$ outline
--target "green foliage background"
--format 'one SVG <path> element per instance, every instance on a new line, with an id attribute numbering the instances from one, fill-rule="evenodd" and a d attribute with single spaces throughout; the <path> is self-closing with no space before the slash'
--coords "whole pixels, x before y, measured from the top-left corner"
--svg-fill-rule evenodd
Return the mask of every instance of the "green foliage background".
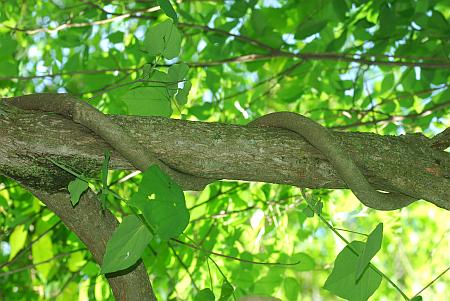
<path id="1" fill-rule="evenodd" d="M 431 136 L 449 126 L 450 93 L 448 89 L 449 70 L 450 10 L 448 2 L 428 0 L 326 1 L 266 0 L 226 1 L 185 1 L 175 4 L 182 41 L 180 55 L 166 54 L 166 59 L 152 52 L 152 41 L 145 40 L 150 28 L 168 19 L 153 1 L 82 1 L 52 0 L 14 1 L 4 0 L 0 8 L 0 92 L 3 97 L 39 92 L 68 92 L 87 100 L 105 113 L 117 114 L 136 113 L 126 102 L 130 89 L 143 86 L 168 91 L 157 114 L 192 120 L 215 121 L 242 124 L 268 112 L 286 110 L 301 113 L 328 127 L 390 135 L 416 131 Z M 334 258 L 346 246 L 316 216 L 311 217 L 298 189 L 286 186 L 255 183 L 216 182 L 202 192 L 185 194 L 191 221 L 184 233 L 204 249 L 262 264 L 253 264 L 214 255 L 208 260 L 205 252 L 178 243 L 153 240 L 143 257 L 156 293 L 163 300 L 190 300 L 202 289 L 211 287 L 218 297 L 225 277 L 235 289 L 237 296 L 248 294 L 272 295 L 285 300 L 334 300 L 338 298 L 322 288 L 333 267 Z M 74 234 L 69 232 L 54 214 L 11 180 L 0 178 L 0 300 L 112 300 L 108 286 L 85 247 Z M 413 296 L 450 265 L 449 252 L 450 248 L 448 214 L 430 204 L 417 202 L 405 209 L 394 212 L 378 212 L 363 207 L 350 192 L 317 190 L 313 194 L 324 202 L 323 217 L 350 240 L 366 240 L 357 232 L 369 234 L 380 221 L 384 224 L 383 246 L 372 262 L 409 296 Z M 141 175 L 122 183 L 116 182 L 127 173 L 116 171 L 110 173 L 111 190 L 127 200 L 136 191 Z M 450 281 L 446 273 L 421 294 L 425 300 L 444 300 Z M 372 300 L 401 300 L 400 293 L 384 280 Z M 185 63 L 189 68 L 188 72 L 173 73 L 176 85 L 163 74 L 175 63 Z M 191 83 L 190 94 L 174 99 L 174 95 Z M 112 210 L 123 204 L 110 195 L 108 199 Z M 292 263 L 298 260 L 302 262 L 294 266 L 271 266 L 270 262 Z"/>

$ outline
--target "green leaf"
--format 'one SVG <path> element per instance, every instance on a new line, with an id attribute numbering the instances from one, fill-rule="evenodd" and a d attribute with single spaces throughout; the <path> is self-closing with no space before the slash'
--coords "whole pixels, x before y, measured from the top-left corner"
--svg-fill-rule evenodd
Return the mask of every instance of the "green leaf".
<path id="1" fill-rule="evenodd" d="M 414 297 L 409 300 L 411 301 L 422 301 L 423 299 L 420 295 L 418 296 L 414 296 Z"/>
<path id="2" fill-rule="evenodd" d="M 294 266 L 293 267 L 295 270 L 300 271 L 309 271 L 314 269 L 316 265 L 313 258 L 307 254 L 302 252 L 298 252 L 300 253 L 293 254 L 291 258 L 292 262 L 300 262 Z"/>
<path id="3" fill-rule="evenodd" d="M 395 79 L 393 74 L 391 73 L 387 74 L 386 75 L 383 79 L 381 84 L 381 88 L 380 93 L 384 93 L 393 88 Z"/>
<path id="4" fill-rule="evenodd" d="M 221 288 L 221 293 L 220 297 L 218 301 L 225 301 L 229 300 L 229 298 L 233 295 L 234 289 L 232 285 L 226 281 L 224 281 Z"/>
<path id="5" fill-rule="evenodd" d="M 140 87 L 129 91 L 122 97 L 122 101 L 127 105 L 128 109 L 128 113 L 132 115 L 145 116 L 163 116 L 168 117 L 172 114 L 172 110 L 171 105 L 166 87 L 160 87 Z"/>
<path id="6" fill-rule="evenodd" d="M 380 11 L 379 16 L 379 33 L 384 36 L 389 34 L 392 33 L 392 30 L 395 29 L 396 23 L 396 17 L 394 13 L 391 8 L 390 9 L 388 5 L 383 5 Z"/>
<path id="7" fill-rule="evenodd" d="M 67 266 L 70 271 L 72 272 L 76 272 L 80 270 L 86 263 L 86 260 L 84 259 L 85 255 L 85 252 L 82 252 L 78 251 L 80 252 L 75 252 L 71 254 L 67 262 Z"/>
<path id="8" fill-rule="evenodd" d="M 305 216 L 310 218 L 314 217 L 314 213 L 315 214 L 313 210 L 309 207 L 304 208 L 302 211 L 304 215 L 305 213 Z"/>
<path id="9" fill-rule="evenodd" d="M 151 233 L 137 216 L 131 215 L 125 217 L 120 225 L 116 229 L 108 242 L 101 269 L 101 273 L 109 273 L 125 269 L 136 263 L 153 237 Z"/>
<path id="10" fill-rule="evenodd" d="M 168 74 L 169 83 L 170 82 L 180 82 L 184 80 L 189 70 L 189 69 L 188 65 L 184 63 L 179 63 L 181 64 L 175 64 L 169 67 Z"/>
<path id="11" fill-rule="evenodd" d="M 375 229 L 369 235 L 363 251 L 361 255 L 359 256 L 357 266 L 355 277 L 355 280 L 358 281 L 368 266 L 371 260 L 381 248 L 382 239 L 383 235 L 383 224 L 379 223 Z"/>
<path id="12" fill-rule="evenodd" d="M 432 28 L 442 31 L 442 34 L 446 34 L 448 37 L 448 23 L 445 16 L 440 12 L 437 10 L 433 10 L 431 18 L 429 20 L 428 25 Z"/>
<path id="13" fill-rule="evenodd" d="M 49 261 L 48 263 L 38 264 L 39 263 L 46 261 L 54 257 L 52 239 L 51 241 L 51 236 L 47 234 L 35 242 L 32 246 L 32 261 L 36 266 L 37 271 L 44 282 L 46 282 L 49 275 L 54 265 L 54 261 Z M 36 235 L 33 239 L 37 239 Z"/>
<path id="14" fill-rule="evenodd" d="M 312 35 L 321 31 L 326 26 L 327 22 L 326 20 L 310 20 L 300 25 L 297 29 L 295 36 L 298 39 L 304 39 Z"/>
<path id="15" fill-rule="evenodd" d="M 182 64 L 177 64 L 173 65 L 169 68 L 167 76 L 167 81 L 170 83 L 166 86 L 169 90 L 169 92 L 173 92 L 174 93 L 169 93 L 172 97 L 178 90 L 178 94 L 180 94 L 180 96 L 176 98 L 179 103 L 181 102 L 177 99 L 180 99 L 182 103 L 183 101 L 183 96 L 187 101 L 187 96 L 191 87 L 188 85 L 183 93 L 179 93 L 181 90 L 178 89 L 178 84 L 184 81 L 189 69 L 188 65 L 181 63 Z M 183 104 L 187 102 L 185 100 Z"/>
<path id="16" fill-rule="evenodd" d="M 348 9 L 347 5 L 345 0 L 333 0 L 332 3 L 334 10 L 334 11 L 337 16 L 339 20 L 343 21 L 345 20 L 345 16 Z"/>
<path id="17" fill-rule="evenodd" d="M 194 301 L 214 301 L 215 299 L 215 297 L 212 291 L 208 288 L 201 290 L 196 296 L 194 299 Z"/>
<path id="18" fill-rule="evenodd" d="M 176 58 L 179 54 L 181 45 L 181 35 L 178 29 L 173 24 L 172 20 L 167 20 L 152 27 L 147 31 L 144 42 L 144 46 L 148 53 L 153 56 L 162 55 L 168 59 Z"/>
<path id="19" fill-rule="evenodd" d="M 9 238 L 9 242 L 11 249 L 10 248 L 9 260 L 13 259 L 20 250 L 24 247 L 28 232 L 25 228 L 25 225 L 22 224 L 15 227 Z"/>
<path id="20" fill-rule="evenodd" d="M 187 81 L 186 83 L 185 81 L 183 88 L 179 90 L 175 97 L 178 104 L 181 105 L 185 105 L 187 102 L 189 93 L 192 86 L 191 82 Z"/>
<path id="21" fill-rule="evenodd" d="M 4 60 L 9 58 L 13 58 L 14 52 L 15 52 L 17 47 L 17 43 L 16 39 L 14 39 L 9 35 L 5 34 L 1 34 L 3 35 L 0 35 L 0 57 Z"/>
<path id="22" fill-rule="evenodd" d="M 329 43 L 326 49 L 328 51 L 335 51 L 339 50 L 344 46 L 347 39 L 347 32 L 345 29 L 340 36 Z"/>
<path id="23" fill-rule="evenodd" d="M 88 188 L 88 183 L 78 178 L 76 178 L 76 179 L 70 182 L 68 186 L 68 188 L 70 195 L 70 199 L 73 206 L 74 206 L 78 203 L 81 196 Z"/>
<path id="24" fill-rule="evenodd" d="M 174 23 L 176 23 L 178 22 L 178 18 L 176 13 L 174 9 L 169 0 L 157 0 L 158 3 L 162 10 L 166 15 L 172 19 L 173 19 Z"/>
<path id="25" fill-rule="evenodd" d="M 172 237 L 176 237 L 181 234 L 188 224 L 190 215 L 186 207 L 183 190 L 165 174 L 161 170 L 158 166 L 152 165 L 143 173 L 143 177 L 138 190 L 132 197 L 129 204 L 141 210 L 146 220 L 154 229 L 161 239 L 166 240 Z"/>
<path id="26" fill-rule="evenodd" d="M 16 76 L 18 73 L 18 68 L 17 64 L 13 61 L 11 60 L 7 60 L 3 59 L 1 60 L 0 61 L 0 76 L 6 76 L 4 77 L 11 76 Z"/>
<path id="27" fill-rule="evenodd" d="M 108 34 L 108 39 L 113 43 L 119 43 L 123 42 L 124 38 L 124 33 L 120 31 L 118 31 L 113 33 L 109 35 Z"/>
<path id="28" fill-rule="evenodd" d="M 315 211 L 316 213 L 320 215 L 321 213 L 322 215 L 323 203 L 324 202 L 319 201 L 314 205 Z"/>
<path id="29" fill-rule="evenodd" d="M 327 290 L 338 296 L 347 300 L 358 301 L 366 301 L 374 293 L 381 283 L 382 277 L 372 269 L 367 269 L 363 274 L 359 282 L 356 283 L 355 279 L 355 275 L 358 257 L 358 256 L 351 251 L 350 246 L 358 252 L 358 254 L 361 254 L 364 248 L 365 242 L 353 241 L 340 252 L 336 258 L 333 270 L 325 282 L 324 287 Z"/>
<path id="30" fill-rule="evenodd" d="M 235 18 L 239 18 L 243 17 L 246 13 L 248 8 L 248 3 L 247 5 L 246 1 L 235 1 L 231 6 L 229 11 L 228 11 L 224 14 L 228 17 Z"/>
<path id="31" fill-rule="evenodd" d="M 296 279 L 292 277 L 287 277 L 283 282 L 283 286 L 285 294 L 289 301 L 290 300 L 298 300 L 299 290 L 300 290 L 299 281 Z"/>

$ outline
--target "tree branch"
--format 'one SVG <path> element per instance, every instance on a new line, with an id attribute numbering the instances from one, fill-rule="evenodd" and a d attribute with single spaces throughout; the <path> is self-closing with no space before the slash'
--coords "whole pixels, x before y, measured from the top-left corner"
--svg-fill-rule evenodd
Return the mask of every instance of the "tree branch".
<path id="1" fill-rule="evenodd" d="M 326 159 L 311 145 L 294 133 L 280 129 L 236 126 L 227 124 L 182 121 L 156 117 L 108 116 L 115 122 L 128 129 L 140 143 L 151 148 L 155 155 L 168 165 L 180 171 L 206 178 L 257 181 L 285 184 L 311 188 L 347 188 Z M 51 158 L 81 171 L 87 175 L 96 175 L 100 169 L 104 149 L 111 147 L 83 127 L 55 114 L 35 112 L 25 112 L 2 106 L 7 113 L 0 120 L 0 172 L 19 181 L 23 180 L 46 191 L 54 192 L 67 185 L 72 176 L 55 167 L 47 158 Z M 425 199 L 443 208 L 450 209 L 450 155 L 442 151 L 430 147 L 430 140 L 421 135 L 391 136 L 382 136 L 369 133 L 353 133 L 333 132 L 341 145 L 351 156 L 373 186 L 387 191 L 398 192 L 420 199 Z M 114 151 L 110 167 L 118 169 L 133 169 L 131 165 Z"/>
<path id="2" fill-rule="evenodd" d="M 443 102 L 435 104 L 429 108 L 422 111 L 418 113 L 413 113 L 401 116 L 395 115 L 390 116 L 385 118 L 372 120 L 368 121 L 360 121 L 350 124 L 339 126 L 335 126 L 331 128 L 335 129 L 346 129 L 358 126 L 366 125 L 370 125 L 382 123 L 401 121 L 408 119 L 415 119 L 415 118 L 427 116 L 435 112 L 446 109 L 450 106 L 450 100 L 448 100 Z"/>
<path id="3" fill-rule="evenodd" d="M 27 187 L 26 181 L 21 182 L 51 210 L 60 217 L 64 224 L 80 238 L 92 254 L 96 262 L 100 264 L 102 261 L 107 242 L 118 224 L 114 216 L 111 213 L 102 211 L 100 202 L 94 193 L 91 191 L 84 193 L 76 207 L 72 207 L 69 195 L 67 192 L 48 193 L 36 188 Z M 106 277 L 111 287 L 116 300 L 147 300 L 156 301 L 144 264 L 141 262 L 131 268 L 120 273 L 107 274 Z"/>

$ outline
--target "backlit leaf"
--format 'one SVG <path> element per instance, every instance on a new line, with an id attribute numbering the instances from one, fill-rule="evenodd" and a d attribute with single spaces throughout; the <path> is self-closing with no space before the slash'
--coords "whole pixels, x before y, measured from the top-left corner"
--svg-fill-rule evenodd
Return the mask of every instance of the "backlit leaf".
<path id="1" fill-rule="evenodd" d="M 172 20 L 167 20 L 148 29 L 145 38 L 144 42 L 144 46 L 148 53 L 153 56 L 162 55 L 166 58 L 170 59 L 174 58 L 179 55 L 181 43 L 181 35 L 179 31 L 173 23 Z"/>
<path id="2" fill-rule="evenodd" d="M 336 295 L 347 300 L 358 301 L 366 301 L 375 291 L 381 283 L 382 277 L 372 269 L 367 269 L 363 274 L 361 278 L 357 283 L 355 279 L 358 256 L 351 251 L 349 246 L 346 246 L 338 255 L 335 261 L 334 268 L 324 284 L 324 288 Z M 365 243 L 358 241 L 353 241 L 350 245 L 360 254 L 362 253 L 365 245 Z"/>
<path id="3" fill-rule="evenodd" d="M 166 87 L 157 86 L 155 87 L 140 87 L 129 91 L 122 97 L 122 101 L 127 105 L 128 109 L 128 113 L 132 115 L 145 116 L 163 116 L 168 117 L 172 114 L 172 110 L 168 92 L 167 91 Z"/>
<path id="4" fill-rule="evenodd" d="M 22 224 L 15 227 L 13 232 L 11 234 L 9 239 L 9 243 L 11 248 L 10 252 L 9 257 L 10 260 L 15 257 L 16 254 L 24 247 L 28 232 L 26 228 L 25 230 L 25 225 Z"/>
<path id="5" fill-rule="evenodd" d="M 154 227 L 155 232 L 164 240 L 168 239 L 172 237 L 176 237 L 183 232 L 189 221 L 189 212 L 186 207 L 183 190 L 165 174 L 161 170 L 158 166 L 152 165 L 143 173 L 143 177 L 138 190 L 130 200 L 129 204 L 141 210 L 147 222 Z"/>
<path id="6" fill-rule="evenodd" d="M 215 297 L 212 291 L 208 288 L 201 290 L 196 296 L 194 299 L 194 301 L 215 301 Z"/>
<path id="7" fill-rule="evenodd" d="M 32 261 L 36 266 L 38 272 L 43 281 L 47 281 L 47 279 L 55 263 L 52 261 L 46 262 L 47 261 L 54 257 L 52 240 L 50 235 L 48 234 L 42 237 L 38 240 L 32 245 Z M 34 236 L 33 239 L 37 239 L 37 236 Z M 41 263 L 45 262 L 47 263 Z"/>
<path id="8" fill-rule="evenodd" d="M 383 225 L 381 222 L 369 235 L 363 251 L 361 255 L 359 256 L 357 266 L 355 278 L 357 282 L 369 264 L 371 259 L 375 256 L 378 251 L 380 250 L 382 241 L 383 233 Z"/>
<path id="9" fill-rule="evenodd" d="M 169 0 L 157 0 L 161 8 L 167 16 L 171 18 L 176 24 L 178 21 L 178 17 L 174 9 Z"/>
<path id="10" fill-rule="evenodd" d="M 225 301 L 229 300 L 229 299 L 233 294 L 234 290 L 233 286 L 229 283 L 225 281 L 224 281 L 221 288 L 221 292 L 220 297 L 218 300 L 219 301 Z"/>

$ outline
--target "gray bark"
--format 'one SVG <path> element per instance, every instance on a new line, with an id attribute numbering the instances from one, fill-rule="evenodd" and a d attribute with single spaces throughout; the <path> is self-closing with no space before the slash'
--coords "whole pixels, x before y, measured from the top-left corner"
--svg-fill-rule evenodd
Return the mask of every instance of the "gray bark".
<path id="1" fill-rule="evenodd" d="M 177 170 L 207 178 L 258 181 L 292 185 L 311 188 L 346 188 L 345 184 L 338 176 L 325 157 L 298 135 L 283 129 L 249 127 L 226 124 L 183 121 L 157 117 L 109 116 L 127 129 L 142 143 L 153 149 L 162 161 Z M 100 169 L 104 149 L 109 148 L 107 144 L 84 128 L 58 115 L 38 112 L 9 112 L 0 118 L 0 173 L 47 192 L 55 192 L 65 188 L 72 177 L 46 159 L 51 158 L 87 175 L 96 175 Z M 430 140 L 418 134 L 402 136 L 383 136 L 370 133 L 356 133 L 334 132 L 336 137 L 373 185 L 379 189 L 400 193 L 429 201 L 443 208 L 450 209 L 450 153 L 430 148 Z M 123 158 L 113 152 L 111 166 L 115 169 L 132 169 L 131 165 Z"/>

